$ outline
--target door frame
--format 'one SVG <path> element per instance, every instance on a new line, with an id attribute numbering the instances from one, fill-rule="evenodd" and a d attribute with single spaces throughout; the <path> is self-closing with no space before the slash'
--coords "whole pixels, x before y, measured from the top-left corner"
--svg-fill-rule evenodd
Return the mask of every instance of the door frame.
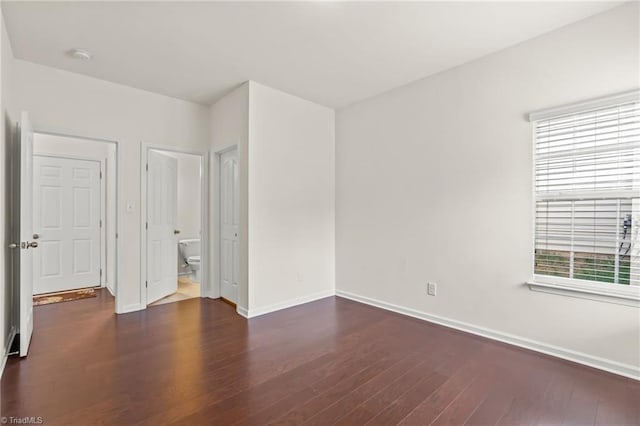
<path id="1" fill-rule="evenodd" d="M 107 249 L 106 220 L 107 205 L 106 180 L 101 177 L 100 180 L 100 201 L 101 205 L 100 210 L 100 219 L 101 223 L 100 232 L 100 248 L 101 252 L 100 257 L 100 268 L 103 272 L 100 276 L 100 288 L 105 288 L 107 283 L 105 278 L 107 269 L 106 260 Z M 102 177 L 106 176 L 105 164 L 105 160 L 99 160 L 92 158 L 67 154 L 35 153 L 34 151 L 34 156 L 72 160 L 78 160 L 96 162 L 100 164 L 100 171 Z M 37 135 L 42 133 L 37 132 L 33 132 Z"/>
<path id="2" fill-rule="evenodd" d="M 211 296 L 213 298 L 220 298 L 222 293 L 221 290 L 222 281 L 221 274 L 221 263 L 220 259 L 221 255 L 222 233 L 222 224 L 220 212 L 221 202 L 221 180 L 220 176 L 221 170 L 221 161 L 222 155 L 231 151 L 236 150 L 239 159 L 239 144 L 233 144 L 217 151 L 213 153 L 213 164 L 212 175 L 214 179 L 212 201 L 212 210 L 214 213 L 212 217 L 212 226 L 216 229 L 213 245 L 212 253 L 213 259 L 213 270 L 217 272 L 213 276 L 213 282 Z M 239 228 L 239 238 L 242 234 L 242 225 Z M 240 306 L 236 301 L 236 309 Z"/>
<path id="3" fill-rule="evenodd" d="M 148 154 L 151 150 L 193 155 L 200 157 L 201 170 L 200 185 L 201 197 L 200 201 L 201 241 L 201 292 L 200 297 L 209 297 L 211 289 L 209 277 L 209 255 L 209 212 L 209 193 L 208 180 L 209 172 L 208 151 L 194 150 L 171 146 L 152 144 L 141 142 L 140 185 L 140 239 L 141 243 L 140 260 L 140 308 L 147 309 L 147 289 L 145 284 L 147 280 L 147 246 L 146 223 L 148 211 L 147 200 L 147 186 L 148 176 L 147 172 Z"/>
<path id="4" fill-rule="evenodd" d="M 34 133 L 38 134 L 63 137 L 68 138 L 96 142 L 112 144 L 115 148 L 115 222 L 114 226 L 115 236 L 115 270 L 114 281 L 112 284 L 115 301 L 115 314 L 127 312 L 121 301 L 120 295 L 120 284 L 122 281 L 123 239 L 118 237 L 122 231 L 123 217 L 123 209 L 120 207 L 124 206 L 123 197 L 124 192 L 123 189 L 122 172 L 123 156 L 122 142 L 120 141 L 88 136 L 69 134 L 38 129 L 34 129 Z M 45 154 L 36 154 L 39 155 L 47 155 Z M 106 190 L 104 195 L 106 198 Z M 74 158 L 79 160 L 79 157 Z"/>

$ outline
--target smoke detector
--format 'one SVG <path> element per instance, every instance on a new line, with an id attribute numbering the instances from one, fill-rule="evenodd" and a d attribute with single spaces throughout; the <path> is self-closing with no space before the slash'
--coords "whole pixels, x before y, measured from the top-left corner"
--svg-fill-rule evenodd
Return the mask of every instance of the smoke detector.
<path id="1" fill-rule="evenodd" d="M 92 55 L 87 50 L 75 48 L 68 51 L 68 55 L 75 59 L 81 60 L 84 61 L 88 61 L 92 59 Z"/>

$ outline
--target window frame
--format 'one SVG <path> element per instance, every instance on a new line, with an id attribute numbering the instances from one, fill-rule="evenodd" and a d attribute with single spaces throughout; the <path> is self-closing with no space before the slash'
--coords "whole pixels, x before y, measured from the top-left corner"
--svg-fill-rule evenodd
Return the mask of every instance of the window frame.
<path id="1" fill-rule="evenodd" d="M 531 291 L 542 292 L 619 304 L 639 308 L 640 304 L 640 285 L 624 285 L 577 279 L 535 274 L 536 228 L 536 203 L 537 199 L 536 184 L 536 122 L 549 119 L 563 115 L 572 114 L 628 102 L 640 101 L 640 90 L 634 90 L 558 107 L 541 110 L 530 113 L 528 117 L 531 127 L 532 155 L 532 244 L 531 279 L 525 283 Z"/>

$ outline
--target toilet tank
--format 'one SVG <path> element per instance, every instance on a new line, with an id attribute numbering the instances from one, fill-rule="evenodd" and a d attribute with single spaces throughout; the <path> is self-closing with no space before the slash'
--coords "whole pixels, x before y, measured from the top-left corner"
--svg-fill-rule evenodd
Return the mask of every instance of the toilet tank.
<path id="1" fill-rule="evenodd" d="M 183 258 L 186 259 L 192 256 L 198 256 L 201 254 L 200 249 L 200 239 L 187 239 L 183 240 L 179 240 L 178 245 L 179 243 L 179 248 Z"/>

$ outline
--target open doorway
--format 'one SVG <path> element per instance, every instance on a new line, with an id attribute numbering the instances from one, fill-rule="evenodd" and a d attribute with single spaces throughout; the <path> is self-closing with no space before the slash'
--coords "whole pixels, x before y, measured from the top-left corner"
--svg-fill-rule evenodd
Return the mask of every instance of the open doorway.
<path id="1" fill-rule="evenodd" d="M 33 251 L 33 282 L 34 304 L 38 305 L 94 297 L 96 289 L 106 289 L 115 297 L 116 260 L 116 147 L 114 143 L 68 136 L 34 133 L 33 142 L 33 238 L 39 243 L 39 249 Z"/>
<path id="2" fill-rule="evenodd" d="M 143 184 L 145 190 L 143 214 L 144 226 L 143 260 L 145 299 L 148 306 L 155 306 L 205 296 L 205 244 L 200 244 L 205 234 L 205 198 L 204 194 L 205 154 L 149 147 L 145 151 L 146 163 L 144 167 L 145 173 Z"/>
<path id="3" fill-rule="evenodd" d="M 36 291 L 50 291 L 58 286 L 69 289 L 68 285 L 95 288 L 111 286 L 117 304 L 120 246 L 118 241 L 120 181 L 118 164 L 121 152 L 118 142 L 34 132 L 27 112 L 22 112 L 20 121 L 7 142 L 8 173 L 7 178 L 9 183 L 7 197 L 10 212 L 7 233 L 10 252 L 8 257 L 11 307 L 9 316 L 12 323 L 7 342 L 15 342 L 10 351 L 22 357 L 27 355 L 33 331 L 34 291 L 34 277 L 36 281 Z M 104 146 L 104 157 L 89 158 L 99 146 Z M 73 232 L 81 232 L 83 227 L 89 234 L 69 237 Z M 101 172 L 105 180 L 99 185 Z M 92 202 L 96 196 L 100 198 L 99 203 Z M 72 219 L 71 225 L 63 222 Z M 83 160 L 77 164 L 73 160 Z"/>

